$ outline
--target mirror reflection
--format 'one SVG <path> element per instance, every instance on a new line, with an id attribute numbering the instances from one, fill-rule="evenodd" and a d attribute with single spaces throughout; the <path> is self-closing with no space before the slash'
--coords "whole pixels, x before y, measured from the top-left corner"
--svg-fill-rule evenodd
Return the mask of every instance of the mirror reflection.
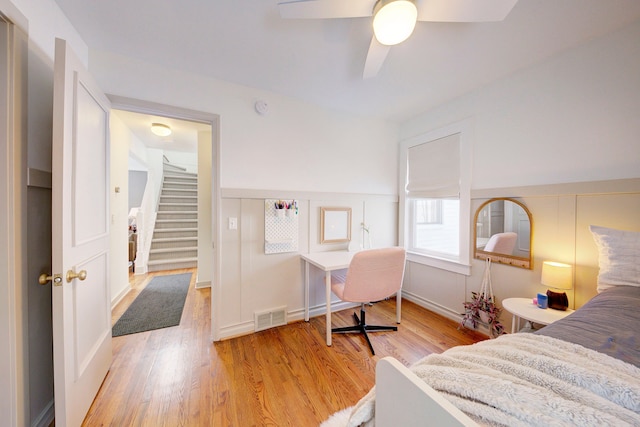
<path id="1" fill-rule="evenodd" d="M 528 269 L 532 269 L 531 232 L 531 214 L 523 204 L 515 200 L 506 198 L 496 198 L 483 203 L 476 212 L 474 224 L 475 246 L 474 257 L 481 259 L 489 258 L 494 262 L 506 264 Z"/>

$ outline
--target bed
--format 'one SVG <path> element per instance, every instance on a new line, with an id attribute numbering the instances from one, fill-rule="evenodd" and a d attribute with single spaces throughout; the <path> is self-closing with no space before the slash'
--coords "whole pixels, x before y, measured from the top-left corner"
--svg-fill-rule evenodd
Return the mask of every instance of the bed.
<path id="1" fill-rule="evenodd" d="M 359 426 L 486 426 L 554 426 L 575 425 L 640 426 L 640 234 L 591 226 L 599 251 L 600 272 L 598 278 L 598 294 L 582 307 L 563 319 L 532 333 L 515 333 L 467 346 L 454 347 L 441 354 L 429 355 L 409 368 L 392 358 L 381 358 L 376 367 L 376 386 L 353 407 L 336 414 L 332 422 L 324 425 Z"/>

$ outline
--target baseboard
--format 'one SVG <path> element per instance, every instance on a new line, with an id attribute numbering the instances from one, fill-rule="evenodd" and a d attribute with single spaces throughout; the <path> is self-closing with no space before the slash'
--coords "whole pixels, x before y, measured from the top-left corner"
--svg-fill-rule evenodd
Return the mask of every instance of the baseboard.
<path id="1" fill-rule="evenodd" d="M 202 281 L 200 282 L 196 282 L 195 288 L 198 289 L 207 288 L 211 288 L 211 281 Z"/>
<path id="2" fill-rule="evenodd" d="M 404 290 L 402 292 L 402 297 L 424 308 L 434 312 L 457 322 L 460 322 L 462 318 L 461 314 L 439 304 L 435 303 L 420 296 Z"/>
<path id="3" fill-rule="evenodd" d="M 403 290 L 402 293 L 402 297 L 426 309 L 441 315 L 460 324 L 463 315 L 448 308 L 440 305 L 417 295 Z M 486 335 L 489 335 L 489 330 L 487 326 L 480 324 L 476 329 L 477 331 Z"/>
<path id="4" fill-rule="evenodd" d="M 131 286 L 128 284 L 116 297 L 112 299 L 111 304 L 111 308 L 113 311 L 113 309 L 124 297 L 131 290 Z"/>
<path id="5" fill-rule="evenodd" d="M 220 327 L 220 338 L 221 340 L 233 338 L 254 333 L 255 324 L 253 320 L 242 322 L 234 324 Z M 287 312 L 287 324 L 288 324 L 304 320 L 304 308 L 293 310 Z M 332 302 L 331 307 L 332 313 L 346 309 L 360 306 L 357 304 L 341 301 L 337 302 Z M 322 304 L 314 307 L 310 307 L 310 317 L 324 316 L 326 313 L 326 305 Z"/>
<path id="6" fill-rule="evenodd" d="M 254 320 L 249 320 L 251 321 L 242 322 L 230 325 L 220 327 L 219 335 L 221 340 L 235 338 L 241 336 L 250 334 L 254 332 Z"/>
<path id="7" fill-rule="evenodd" d="M 55 415 L 54 410 L 54 400 L 52 399 L 38 416 L 31 424 L 31 427 L 47 427 L 51 425 L 54 420 Z"/>

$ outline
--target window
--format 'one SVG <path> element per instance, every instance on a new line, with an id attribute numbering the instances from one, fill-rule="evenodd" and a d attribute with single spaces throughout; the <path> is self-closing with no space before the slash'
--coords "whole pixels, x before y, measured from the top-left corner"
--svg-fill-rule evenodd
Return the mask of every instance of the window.
<path id="1" fill-rule="evenodd" d="M 414 201 L 414 214 L 416 219 L 415 222 L 419 225 L 442 224 L 443 220 L 443 204 L 441 199 L 421 199 Z"/>
<path id="2" fill-rule="evenodd" d="M 470 153 L 467 140 L 461 136 L 465 126 L 454 126 L 414 138 L 401 144 L 401 169 L 405 174 L 406 179 L 401 197 L 401 207 L 404 211 L 404 244 L 407 249 L 409 260 L 458 272 L 467 273 L 470 261 L 469 254 L 470 166 Z"/>
<path id="3" fill-rule="evenodd" d="M 410 234 L 412 238 L 410 249 L 415 251 L 438 256 L 451 257 L 457 257 L 459 253 L 459 208 L 460 204 L 458 199 L 410 199 L 412 217 Z"/>

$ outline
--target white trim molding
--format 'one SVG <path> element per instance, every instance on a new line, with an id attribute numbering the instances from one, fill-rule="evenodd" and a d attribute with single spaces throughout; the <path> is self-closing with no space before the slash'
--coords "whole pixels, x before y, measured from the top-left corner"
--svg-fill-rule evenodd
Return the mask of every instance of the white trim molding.
<path id="1" fill-rule="evenodd" d="M 0 353 L 0 358 L 3 362 L 0 367 L 0 411 L 3 415 L 3 424 L 11 427 L 28 425 L 29 410 L 27 325 L 26 243 L 26 159 L 27 155 L 26 134 L 27 104 L 26 100 L 28 40 L 27 21 L 10 3 L 2 2 L 0 13 L 0 29 L 4 34 L 2 38 L 9 41 L 0 48 L 0 121 L 0 207 L 0 339 L 3 343 Z"/>

